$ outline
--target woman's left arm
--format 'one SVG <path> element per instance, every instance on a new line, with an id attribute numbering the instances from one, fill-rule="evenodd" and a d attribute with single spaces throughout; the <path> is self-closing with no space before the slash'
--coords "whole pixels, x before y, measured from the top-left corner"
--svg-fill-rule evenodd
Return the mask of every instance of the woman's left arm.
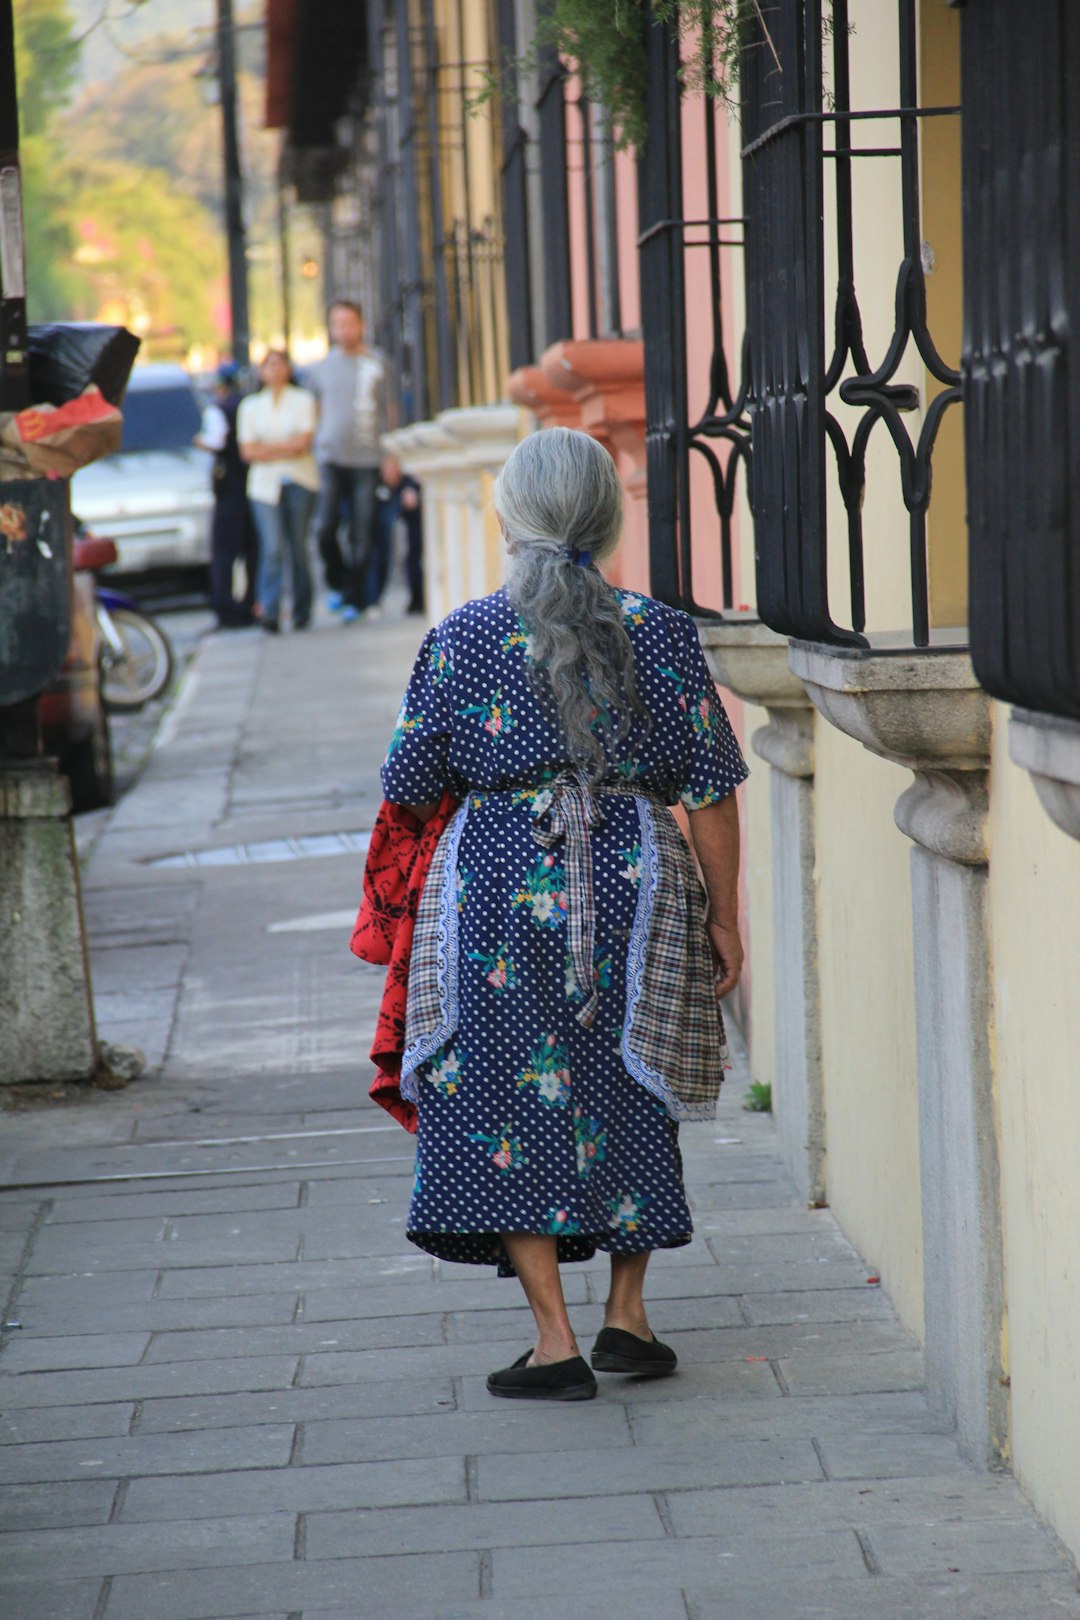
<path id="1" fill-rule="evenodd" d="M 738 926 L 738 889 L 740 850 L 739 820 L 735 793 L 731 792 L 719 801 L 687 812 L 690 838 L 700 867 L 708 898 L 707 927 L 710 943 L 723 975 L 717 984 L 717 995 L 726 996 L 734 989 L 740 977 L 744 954 Z"/>

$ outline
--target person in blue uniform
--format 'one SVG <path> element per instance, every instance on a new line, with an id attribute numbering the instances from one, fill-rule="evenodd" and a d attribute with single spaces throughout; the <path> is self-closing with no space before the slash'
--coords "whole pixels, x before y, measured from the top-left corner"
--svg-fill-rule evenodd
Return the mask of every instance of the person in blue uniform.
<path id="1" fill-rule="evenodd" d="M 237 416 L 241 400 L 239 367 L 231 360 L 219 366 L 211 401 L 204 410 L 196 445 L 213 453 L 211 477 L 214 502 L 211 525 L 210 599 L 220 629 L 242 628 L 252 624 L 258 542 L 247 495 L 248 466 L 239 454 L 236 431 Z M 244 589 L 239 601 L 234 592 L 234 572 L 237 561 L 244 564 Z"/>
<path id="2" fill-rule="evenodd" d="M 675 1371 L 675 1352 L 654 1338 L 643 1301 L 644 1276 L 652 1251 L 688 1244 L 693 1236 L 677 1139 L 681 1121 L 712 1118 L 727 1059 L 718 997 L 735 987 L 743 960 L 737 920 L 738 824 L 734 790 L 748 772 L 687 615 L 645 595 L 608 586 L 597 565 L 614 552 L 622 527 L 622 490 L 611 455 L 586 433 L 551 427 L 521 441 L 502 469 L 493 494 L 508 552 L 506 586 L 451 613 L 423 639 L 382 771 L 384 797 L 426 820 L 447 789 L 462 802 L 436 847 L 421 901 L 413 944 L 401 1089 L 418 1107 L 416 1174 L 407 1229 L 413 1243 L 444 1260 L 491 1264 L 522 1283 L 536 1322 L 536 1343 L 513 1365 L 489 1376 L 492 1394 L 523 1399 L 586 1399 L 596 1394 L 595 1370 L 659 1375 Z M 598 1248 L 611 1256 L 611 1282 L 604 1323 L 588 1363 L 579 1351 L 562 1292 L 560 1263 L 590 1258 Z M 700 875 L 669 806 L 685 808 Z"/>

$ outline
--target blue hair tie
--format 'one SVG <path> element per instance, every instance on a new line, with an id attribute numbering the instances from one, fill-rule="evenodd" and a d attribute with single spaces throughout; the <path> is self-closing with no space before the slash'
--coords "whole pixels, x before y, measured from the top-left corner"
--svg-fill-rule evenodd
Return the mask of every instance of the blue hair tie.
<path id="1" fill-rule="evenodd" d="M 590 566 L 592 561 L 592 550 L 581 550 L 573 548 L 565 547 L 560 549 L 559 555 L 567 559 L 577 566 L 584 567 Z"/>

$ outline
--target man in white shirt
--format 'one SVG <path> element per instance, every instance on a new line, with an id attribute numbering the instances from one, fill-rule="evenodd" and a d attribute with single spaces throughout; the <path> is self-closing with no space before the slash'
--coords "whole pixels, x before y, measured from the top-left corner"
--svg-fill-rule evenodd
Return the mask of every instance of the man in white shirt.
<path id="1" fill-rule="evenodd" d="M 312 369 L 307 377 L 320 402 L 320 418 L 314 446 L 321 479 L 315 529 L 318 547 L 323 560 L 331 610 L 341 612 L 343 622 L 355 621 L 365 604 L 365 577 L 375 537 L 375 494 L 379 478 L 382 434 L 392 425 L 391 380 L 386 360 L 365 347 L 365 324 L 360 306 L 349 300 L 337 300 L 327 314 L 332 347 L 325 359 Z M 347 546 L 344 558 L 337 538 L 343 507 L 347 512 Z"/>

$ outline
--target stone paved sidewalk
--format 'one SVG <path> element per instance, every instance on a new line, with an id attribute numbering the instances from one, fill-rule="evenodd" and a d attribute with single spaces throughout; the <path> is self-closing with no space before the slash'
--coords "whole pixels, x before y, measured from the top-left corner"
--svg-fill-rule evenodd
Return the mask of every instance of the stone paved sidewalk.
<path id="1" fill-rule="evenodd" d="M 698 1235 L 691 1248 L 657 1258 L 650 1283 L 654 1323 L 682 1358 L 679 1377 L 651 1384 L 606 1377 L 595 1403 L 538 1409 L 491 1401 L 482 1378 L 530 1342 L 517 1285 L 429 1260 L 404 1240 L 410 1140 L 367 1103 L 365 1051 L 381 980 L 345 950 L 382 751 L 417 638 L 416 622 L 393 621 L 270 641 L 247 633 L 207 641 L 146 773 L 97 838 L 85 878 L 98 1011 L 104 1035 L 145 1045 L 155 1067 L 130 1089 L 3 1117 L 0 1256 L 13 1283 L 1 1364 L 0 1613 L 6 1620 L 649 1620 L 1042 1620 L 1080 1614 L 1076 1568 L 1009 1476 L 975 1473 L 926 1407 L 919 1350 L 828 1211 L 803 1208 L 778 1162 L 771 1119 L 742 1111 L 746 1068 L 730 1076 L 716 1124 L 683 1133 Z M 568 1290 L 585 1343 L 600 1323 L 603 1265 L 570 1268 Z"/>

